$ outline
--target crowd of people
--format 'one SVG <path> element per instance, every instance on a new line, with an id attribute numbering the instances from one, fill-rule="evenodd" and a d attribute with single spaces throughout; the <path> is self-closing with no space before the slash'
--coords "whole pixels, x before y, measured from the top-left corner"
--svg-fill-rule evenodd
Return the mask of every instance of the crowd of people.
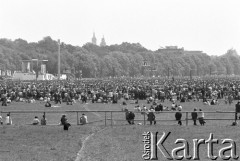
<path id="1" fill-rule="evenodd" d="M 197 79 L 190 80 L 184 79 L 175 80 L 161 79 L 151 79 L 123 78 L 121 79 L 92 79 L 73 82 L 63 81 L 54 81 L 22 82 L 24 81 L 16 82 L 5 82 L 0 84 L 0 89 L 2 106 L 6 106 L 10 101 L 22 101 L 31 102 L 31 100 L 38 100 L 53 101 L 57 104 L 58 103 L 66 102 L 70 104 L 73 100 L 80 99 L 85 102 L 90 99 L 94 102 L 108 102 L 110 98 L 113 103 L 118 101 L 122 97 L 126 99 L 143 100 L 150 99 L 150 97 L 156 98 L 162 102 L 166 99 L 171 99 L 172 95 L 176 95 L 178 100 L 182 102 L 193 100 L 205 99 L 206 103 L 208 100 L 211 104 L 215 104 L 218 99 L 223 99 L 227 100 L 227 103 L 232 103 L 232 100 L 240 98 L 240 80 L 236 79 L 218 79 L 217 81 L 214 79 L 205 79 L 207 80 Z"/>
<path id="2" fill-rule="evenodd" d="M 153 103 L 149 110 L 153 109 L 155 111 L 171 110 L 176 111 L 176 119 L 179 125 L 182 125 L 181 120 L 181 112 L 182 108 L 180 104 L 176 104 L 173 97 L 180 102 L 195 101 L 202 100 L 204 104 L 215 105 L 219 104 L 218 100 L 223 99 L 226 104 L 231 104 L 234 100 L 238 100 L 240 97 L 240 79 L 236 78 L 204 78 L 206 79 L 199 78 L 189 79 L 185 78 L 177 79 L 149 78 L 113 78 L 109 79 L 84 79 L 73 82 L 67 81 L 37 81 L 14 81 L 0 82 L 0 90 L 2 106 L 7 106 L 13 101 L 31 103 L 35 101 L 41 101 L 45 102 L 45 107 L 50 107 L 54 104 L 61 104 L 65 101 L 66 105 L 71 105 L 78 100 L 85 104 L 89 100 L 93 103 L 117 103 L 122 98 L 126 100 L 133 100 L 137 104 L 139 100 L 146 100 L 148 104 Z M 194 111 L 192 115 L 192 119 L 198 118 L 201 125 L 205 125 L 204 114 L 199 108 L 199 112 Z M 128 111 L 126 111 L 126 118 L 129 124 L 134 124 L 134 116 Z M 150 123 L 156 124 L 154 112 L 152 111 L 147 112 Z M 173 102 L 172 107 L 166 107 L 161 104 L 167 99 Z M 36 116 L 34 124 L 46 124 L 46 118 L 42 123 Z M 146 111 L 146 109 L 140 109 L 140 107 L 136 107 L 136 110 Z M 0 117 L 0 122 L 2 123 L 2 117 Z M 160 103 L 155 102 L 156 98 Z M 83 118 L 82 122 L 86 123 Z M 199 115 L 195 116 L 195 112 Z M 194 125 L 197 123 L 194 120 Z"/>

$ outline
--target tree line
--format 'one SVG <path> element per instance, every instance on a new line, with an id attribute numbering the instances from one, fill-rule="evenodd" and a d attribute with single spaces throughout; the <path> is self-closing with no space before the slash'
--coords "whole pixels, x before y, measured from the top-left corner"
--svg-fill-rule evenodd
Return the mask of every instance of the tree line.
<path id="1" fill-rule="evenodd" d="M 240 75 L 240 58 L 236 50 L 230 49 L 224 54 L 220 56 L 210 56 L 205 53 L 187 52 L 178 52 L 178 51 L 171 53 L 162 52 L 162 50 L 152 51 L 145 48 L 140 43 L 130 43 L 124 42 L 120 45 L 98 46 L 91 43 L 87 43 L 81 47 L 63 43 L 60 44 L 61 54 L 61 71 L 70 70 L 78 77 L 82 70 L 82 77 L 88 78 L 99 77 L 105 77 L 128 76 L 132 77 L 145 75 L 150 76 L 154 75 L 157 76 L 187 76 L 191 75 L 193 76 L 216 75 Z M 33 42 L 29 43 L 25 40 L 21 39 L 17 39 L 13 41 L 8 39 L 0 39 L 0 69 L 17 70 L 21 70 L 21 60 L 42 59 L 48 60 L 46 67 L 48 72 L 48 73 L 57 74 L 58 54 L 58 42 L 50 37 L 48 36 L 37 42 Z M 34 65 L 34 69 L 36 69 L 36 65 Z"/>

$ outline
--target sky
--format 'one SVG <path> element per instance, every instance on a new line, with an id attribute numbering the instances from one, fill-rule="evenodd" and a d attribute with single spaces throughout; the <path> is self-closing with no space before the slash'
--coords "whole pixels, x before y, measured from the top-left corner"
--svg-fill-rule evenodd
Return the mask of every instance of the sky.
<path id="1" fill-rule="evenodd" d="M 0 0 L 0 38 L 5 38 L 13 40 L 20 38 L 30 42 L 37 42 L 48 36 L 55 40 L 60 39 L 62 42 L 76 46 L 81 46 L 88 42 L 90 42 L 94 31 L 99 45 L 103 35 L 107 45 L 116 44 L 121 44 L 122 42 L 139 43 L 146 48 L 154 51 L 162 47 L 169 46 L 173 46 L 184 47 L 185 50 L 200 50 L 209 55 L 221 55 L 226 53 L 231 48 L 235 49 L 240 56 L 240 0 Z"/>

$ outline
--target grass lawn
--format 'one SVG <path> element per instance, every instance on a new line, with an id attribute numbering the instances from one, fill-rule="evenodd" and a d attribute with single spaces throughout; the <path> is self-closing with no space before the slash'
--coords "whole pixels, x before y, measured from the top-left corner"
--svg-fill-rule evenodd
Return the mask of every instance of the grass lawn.
<path id="1" fill-rule="evenodd" d="M 157 125 L 150 126 L 148 121 L 146 125 L 136 125 L 143 122 L 143 116 L 139 113 L 135 113 L 137 121 L 135 125 L 127 125 L 125 118 L 125 114 L 121 112 L 113 112 L 112 117 L 113 118 L 112 127 L 110 125 L 111 123 L 109 119 L 105 128 L 105 121 L 100 121 L 105 119 L 105 113 L 97 112 L 89 112 L 95 110 L 108 110 L 119 111 L 122 109 L 121 100 L 117 104 L 111 104 L 91 103 L 85 104 L 77 103 L 71 106 L 64 103 L 54 108 L 46 108 L 43 103 L 38 102 L 33 104 L 12 102 L 9 106 L 5 107 L 0 106 L 0 111 L 43 111 L 40 113 L 11 113 L 14 125 L 10 126 L 4 125 L 0 127 L 0 161 L 20 161 L 37 160 L 46 161 L 57 160 L 66 161 L 75 160 L 80 149 L 78 160 L 87 161 L 94 161 L 98 160 L 107 161 L 138 161 L 142 160 L 143 142 L 142 132 L 146 131 L 159 132 L 161 136 L 163 131 L 167 132 L 171 132 L 171 134 L 164 144 L 169 151 L 176 147 L 174 141 L 178 138 L 185 138 L 190 143 L 190 154 L 192 154 L 192 139 L 196 138 L 201 139 L 208 139 L 210 133 L 213 133 L 215 138 L 219 139 L 230 138 L 237 142 L 237 154 L 240 155 L 240 143 L 238 138 L 239 126 L 230 126 L 233 121 L 226 120 L 222 121 L 207 120 L 206 126 L 193 126 L 191 119 L 187 127 L 184 120 L 182 127 L 178 126 L 176 121 L 157 121 Z M 183 111 L 193 111 L 194 107 L 200 108 L 204 111 L 234 111 L 236 101 L 231 105 L 225 105 L 222 100 L 221 105 L 209 106 L 202 105 L 202 102 L 194 102 L 180 103 L 183 107 Z M 82 126 L 77 124 L 77 113 L 67 113 L 68 110 L 82 110 L 88 117 L 90 124 Z M 55 124 L 55 126 L 40 126 L 26 125 L 31 123 L 35 116 L 42 117 L 45 110 L 48 124 Z M 63 131 L 62 127 L 57 125 L 62 114 L 66 114 L 69 121 L 72 125 L 69 131 Z M 218 114 L 209 113 L 205 113 L 205 118 L 234 118 L 233 114 L 226 114 L 222 113 Z M 174 120 L 174 113 L 162 113 L 156 114 L 157 120 L 164 120 L 162 119 Z M 207 151 L 206 145 L 200 145 L 200 156 L 201 160 L 210 160 L 206 157 Z M 220 144 L 216 146 L 214 153 L 217 155 L 218 150 L 223 146 Z M 133 111 L 134 104 L 128 103 L 127 108 Z M 145 101 L 139 101 L 140 106 L 144 105 L 149 106 Z M 167 101 L 162 104 L 168 106 L 172 104 Z M 159 154 L 159 160 L 164 160 L 161 154 Z M 111 118 L 110 113 L 106 113 L 106 117 Z M 6 112 L 1 114 L 5 119 Z M 79 117 L 83 113 L 78 113 Z M 185 119 L 185 113 L 182 118 Z M 55 111 L 59 113 L 51 113 Z M 88 139 L 84 141 L 87 137 Z M 85 143 L 83 148 L 83 143 Z"/>

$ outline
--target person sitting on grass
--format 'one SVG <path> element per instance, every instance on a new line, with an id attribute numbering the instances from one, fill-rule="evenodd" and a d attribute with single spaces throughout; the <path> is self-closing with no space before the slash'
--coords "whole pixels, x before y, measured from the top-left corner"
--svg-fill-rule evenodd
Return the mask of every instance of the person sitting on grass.
<path id="1" fill-rule="evenodd" d="M 182 106 L 181 105 L 177 105 L 177 110 L 179 111 L 183 110 L 182 109 Z M 180 109 L 181 110 L 179 110 L 179 109 Z"/>
<path id="2" fill-rule="evenodd" d="M 50 101 L 47 101 L 45 105 L 45 107 L 51 107 L 51 105 Z"/>
<path id="3" fill-rule="evenodd" d="M 144 105 L 142 109 L 141 110 L 141 114 L 143 114 L 147 112 L 148 110 L 146 106 Z"/>
<path id="4" fill-rule="evenodd" d="M 210 104 L 211 105 L 217 105 L 217 103 L 218 101 L 214 99 L 213 98 Z"/>
<path id="5" fill-rule="evenodd" d="M 84 114 L 83 113 L 81 118 L 80 116 L 80 124 L 83 125 L 88 123 L 87 116 Z"/>
<path id="6" fill-rule="evenodd" d="M 155 107 L 155 111 L 163 111 L 163 107 L 161 103 Z"/>
<path id="7" fill-rule="evenodd" d="M 172 111 L 176 111 L 177 106 L 174 101 L 172 105 L 171 104 L 171 109 Z"/>
<path id="8" fill-rule="evenodd" d="M 134 111 L 137 112 L 139 111 L 139 107 L 141 106 L 138 105 L 134 107 Z"/>
<path id="9" fill-rule="evenodd" d="M 138 104 L 138 100 L 139 99 L 135 100 L 135 104 Z"/>
<path id="10" fill-rule="evenodd" d="M 122 104 L 123 105 L 127 105 L 127 104 L 124 100 Z"/>
<path id="11" fill-rule="evenodd" d="M 44 114 L 41 120 L 41 125 L 46 125 L 47 124 L 47 120 L 46 119 Z"/>
<path id="12" fill-rule="evenodd" d="M 35 125 L 39 125 L 40 121 L 39 122 L 38 116 L 35 116 L 34 120 L 33 118 L 33 123 L 31 124 Z"/>
<path id="13" fill-rule="evenodd" d="M 151 105 L 149 109 L 150 110 L 155 110 L 155 108 Z"/>

